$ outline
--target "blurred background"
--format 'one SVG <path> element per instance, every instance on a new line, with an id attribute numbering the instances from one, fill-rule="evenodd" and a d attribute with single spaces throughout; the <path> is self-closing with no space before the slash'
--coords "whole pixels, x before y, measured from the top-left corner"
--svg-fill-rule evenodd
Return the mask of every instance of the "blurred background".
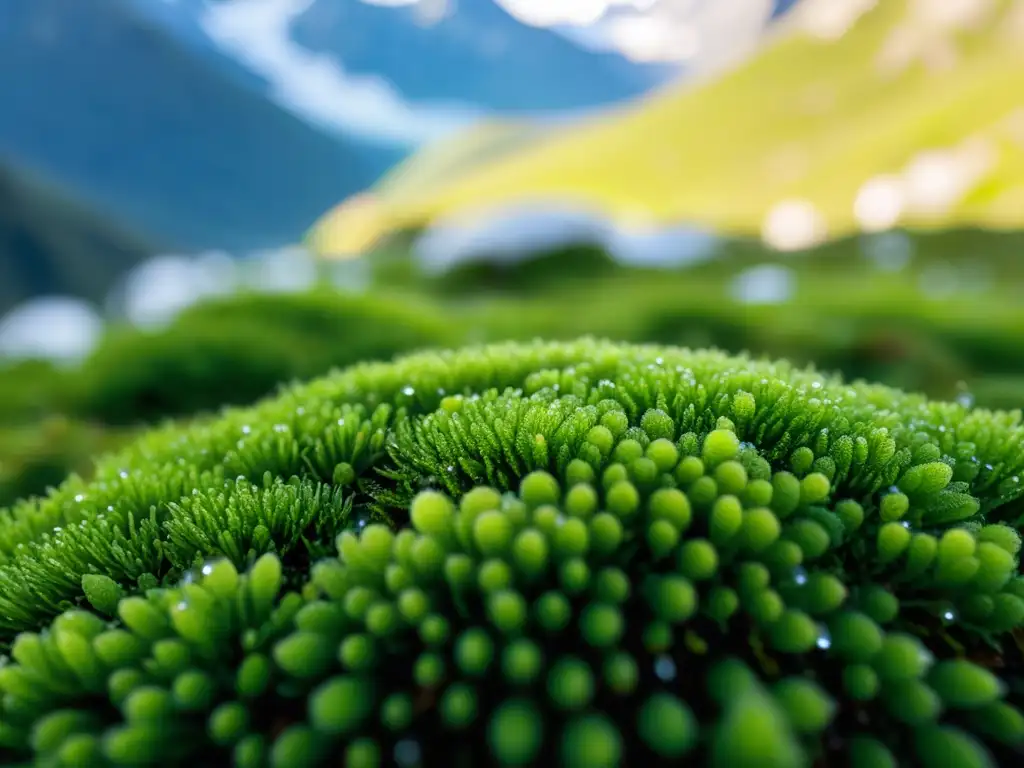
<path id="1" fill-rule="evenodd" d="M 39 493 L 153 422 L 203 417 L 225 405 L 250 403 L 290 381 L 413 350 L 503 339 L 602 337 L 750 351 L 987 407 L 1018 409 L 1024 399 L 1024 0 L 3 0 L 0 4 L 0 506 Z"/>

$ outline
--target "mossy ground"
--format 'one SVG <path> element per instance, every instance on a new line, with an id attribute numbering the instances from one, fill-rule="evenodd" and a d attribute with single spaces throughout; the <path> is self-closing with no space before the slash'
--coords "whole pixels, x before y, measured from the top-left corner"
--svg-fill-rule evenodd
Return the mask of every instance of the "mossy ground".
<path id="1" fill-rule="evenodd" d="M 11 644 L 12 661 L 0 670 L 0 736 L 9 760 L 58 765 L 257 765 L 664 764 L 683 759 L 710 765 L 988 766 L 1018 759 L 1024 732 L 1015 631 L 1024 624 L 1024 581 L 1018 576 L 1024 433 L 1019 414 L 976 410 L 778 363 L 670 348 L 585 341 L 471 348 L 354 367 L 189 427 L 163 427 L 100 462 L 92 482 L 72 478 L 45 499 L 19 504 L 0 518 L 0 630 Z"/>
<path id="2" fill-rule="evenodd" d="M 0 370 L 0 460 L 10 472 L 25 463 L 17 452 L 31 429 L 57 417 L 75 423 L 78 439 L 65 441 L 38 461 L 54 468 L 49 474 L 29 472 L 6 482 L 5 497 L 40 493 L 60 474 L 88 470 L 100 429 L 110 426 L 108 443 L 142 424 L 212 413 L 224 405 L 250 403 L 291 381 L 306 379 L 361 360 L 386 360 L 408 351 L 506 339 L 573 338 L 588 332 L 615 339 L 718 348 L 785 359 L 946 399 L 961 398 L 986 406 L 1014 409 L 1024 404 L 1024 360 L 1017 340 L 1024 331 L 1024 318 L 1013 297 L 1020 286 L 1017 236 L 954 232 L 937 235 L 906 235 L 916 256 L 897 274 L 873 267 L 859 240 L 844 241 L 787 258 L 798 290 L 787 302 L 768 306 L 743 305 L 731 296 L 728 286 L 739 270 L 762 263 L 769 256 L 749 243 L 727 243 L 717 260 L 676 272 L 617 266 L 604 254 L 583 249 L 556 254 L 514 267 L 468 266 L 436 280 L 382 273 L 378 280 L 409 281 L 404 292 L 383 289 L 356 296 L 324 287 L 299 295 L 245 295 L 199 304 L 161 332 L 114 329 L 82 367 L 64 370 L 34 363 Z M 934 297 L 922 289 L 932 273 L 954 276 L 961 293 Z M 997 291 L 978 294 L 978 274 Z M 981 249 L 988 255 L 982 263 L 972 256 Z"/>

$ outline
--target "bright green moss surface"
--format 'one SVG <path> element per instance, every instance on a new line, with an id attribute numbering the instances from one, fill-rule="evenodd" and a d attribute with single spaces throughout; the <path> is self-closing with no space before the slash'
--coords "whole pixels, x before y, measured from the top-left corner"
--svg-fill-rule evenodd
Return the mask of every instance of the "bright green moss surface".
<path id="1" fill-rule="evenodd" d="M 71 478 L 46 499 L 22 503 L 0 515 L 0 637 L 10 644 L 10 659 L 0 670 L 0 760 L 24 765 L 457 766 L 705 764 L 715 766 L 989 766 L 1019 759 L 1024 730 L 1019 698 L 1020 664 L 1012 633 L 1024 625 L 1024 578 L 1018 575 L 1024 430 L 1019 415 L 967 409 L 878 386 L 851 384 L 787 365 L 708 352 L 588 341 L 482 347 L 357 366 L 193 427 L 155 429 L 122 453 L 104 458 L 91 482 Z"/>

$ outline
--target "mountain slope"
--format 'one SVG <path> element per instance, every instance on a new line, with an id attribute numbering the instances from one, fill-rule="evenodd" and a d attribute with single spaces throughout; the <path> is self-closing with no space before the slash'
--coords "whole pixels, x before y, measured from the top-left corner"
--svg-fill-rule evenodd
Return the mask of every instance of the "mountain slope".
<path id="1" fill-rule="evenodd" d="M 335 55 L 355 74 L 377 74 L 387 77 L 407 99 L 458 100 L 493 112 L 508 113 L 585 108 L 640 95 L 667 76 L 666 67 L 636 66 L 615 54 L 584 50 L 551 30 L 522 25 L 492 0 L 459 0 L 452 12 L 434 23 L 423 24 L 415 6 L 392 8 L 351 0 L 318 0 L 297 21 L 293 30 L 296 42 L 315 51 Z"/>
<path id="2" fill-rule="evenodd" d="M 0 315 L 21 300 L 40 294 L 70 294 L 100 302 L 119 276 L 152 252 L 152 247 L 140 238 L 109 223 L 93 212 L 80 206 L 49 185 L 3 163 L 0 157 Z"/>
<path id="3" fill-rule="evenodd" d="M 141 16 L 125 0 L 6 0 L 0 4 L 0 150 L 64 184 L 76 194 L 175 246 L 245 248 L 270 246 L 294 240 L 318 213 L 331 203 L 368 185 L 395 155 L 367 156 L 283 111 L 254 90 L 195 55 Z"/>
<path id="4" fill-rule="evenodd" d="M 269 44 L 265 38 L 253 34 L 254 25 L 266 34 L 268 14 L 277 17 L 285 29 L 274 30 L 309 54 L 320 57 L 324 67 L 332 65 L 347 78 L 382 78 L 411 104 L 456 104 L 483 113 L 508 113 L 585 108 L 639 95 L 669 77 L 672 70 L 666 66 L 633 64 L 615 53 L 586 50 L 552 30 L 528 26 L 515 19 L 492 0 L 461 0 L 449 3 L 429 0 L 404 5 L 350 0 L 259 0 L 177 0 L 172 4 L 130 0 L 145 14 L 191 47 L 224 45 L 226 51 L 244 61 L 250 51 L 237 50 L 243 41 L 203 40 L 211 6 L 235 6 L 236 33 L 253 36 L 245 42 Z M 431 8 L 446 10 L 440 17 L 424 18 Z"/>
<path id="5" fill-rule="evenodd" d="M 381 191 L 373 211 L 379 230 L 420 226 L 442 215 L 474 215 L 484 209 L 537 199 L 569 199 L 618 216 L 642 214 L 656 222 L 687 221 L 740 234 L 761 233 L 780 248 L 803 247 L 825 236 L 898 225 L 1024 226 L 1024 38 L 1024 5 L 1008 2 L 963 2 L 951 11 L 945 0 L 886 0 L 856 19 L 853 11 L 872 5 L 844 0 L 851 13 L 845 35 L 822 27 L 821 9 L 831 0 L 805 1 L 792 10 L 753 58 L 711 80 L 667 88 L 634 108 L 572 125 L 445 181 L 437 178 L 415 195 L 406 187 L 399 201 Z M 356 250 L 372 238 L 363 230 L 360 243 L 336 237 L 329 250 Z M 333 232 L 345 234 L 345 220 L 334 214 L 321 222 Z"/>

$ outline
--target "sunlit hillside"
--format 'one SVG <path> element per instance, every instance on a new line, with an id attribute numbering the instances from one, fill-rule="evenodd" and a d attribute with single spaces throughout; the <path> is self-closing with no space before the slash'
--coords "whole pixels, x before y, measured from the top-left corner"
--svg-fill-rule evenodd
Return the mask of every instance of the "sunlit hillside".
<path id="1" fill-rule="evenodd" d="M 444 163 L 425 163 L 433 172 L 414 174 L 416 158 L 392 177 L 403 180 L 352 207 L 342 206 L 323 220 L 312 238 L 318 250 L 343 253 L 362 249 L 385 231 L 423 226 L 440 217 L 477 216 L 486 209 L 540 199 L 570 200 L 619 218 L 664 223 L 684 221 L 736 234 L 759 234 L 782 250 L 806 247 L 831 236 L 903 226 L 971 225 L 1002 227 L 1024 226 L 1024 2 L 1017 0 L 805 0 L 770 33 L 761 51 L 731 70 L 664 90 L 631 108 L 531 136 L 512 125 L 506 130 L 523 144 L 505 152 L 464 152 L 449 174 Z"/>

